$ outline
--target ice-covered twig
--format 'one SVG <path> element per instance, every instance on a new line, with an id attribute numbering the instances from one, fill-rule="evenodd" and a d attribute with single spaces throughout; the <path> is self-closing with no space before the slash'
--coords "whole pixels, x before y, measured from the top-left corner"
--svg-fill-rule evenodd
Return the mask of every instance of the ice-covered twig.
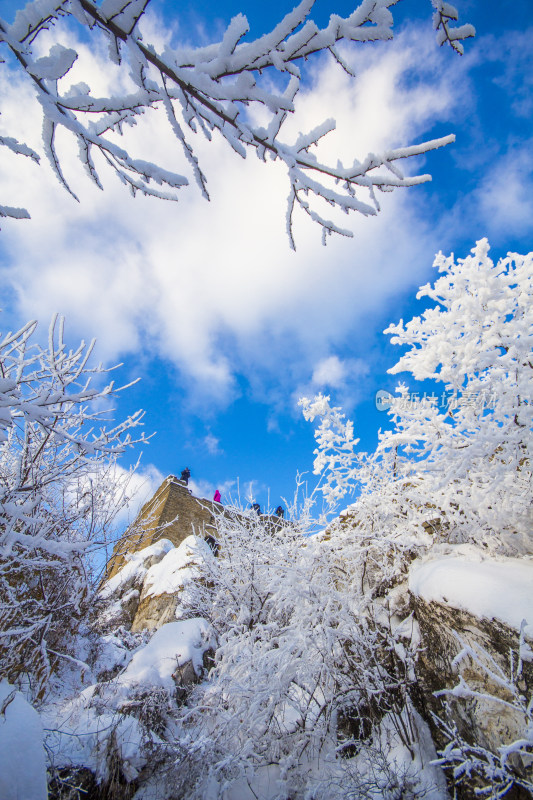
<path id="1" fill-rule="evenodd" d="M 451 23 L 458 21 L 458 13 L 456 8 L 452 5 L 444 0 L 431 0 L 435 10 L 433 17 L 433 23 L 434 27 L 437 32 L 437 41 L 440 46 L 447 43 L 460 55 L 464 55 L 464 48 L 461 42 L 466 39 L 475 36 L 475 28 L 470 24 L 466 24 L 454 27 Z"/>

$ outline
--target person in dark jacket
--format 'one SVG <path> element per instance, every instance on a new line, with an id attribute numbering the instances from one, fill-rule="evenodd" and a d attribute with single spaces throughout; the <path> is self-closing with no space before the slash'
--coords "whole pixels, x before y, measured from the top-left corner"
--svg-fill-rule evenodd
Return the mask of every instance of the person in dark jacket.
<path id="1" fill-rule="evenodd" d="M 191 475 L 190 469 L 187 466 L 181 473 L 180 480 L 186 484 L 184 485 L 188 485 L 188 481 Z"/>
<path id="2" fill-rule="evenodd" d="M 252 504 L 252 508 L 259 516 L 261 513 L 260 505 L 256 502 Z"/>
<path id="3" fill-rule="evenodd" d="M 280 505 L 276 508 L 275 512 L 276 516 L 277 516 L 282 519 L 284 518 L 284 510 L 282 506 Z"/>
<path id="4" fill-rule="evenodd" d="M 205 536 L 205 540 L 208 545 L 211 549 L 215 557 L 217 557 L 219 551 L 220 545 L 214 537 L 210 534 Z"/>

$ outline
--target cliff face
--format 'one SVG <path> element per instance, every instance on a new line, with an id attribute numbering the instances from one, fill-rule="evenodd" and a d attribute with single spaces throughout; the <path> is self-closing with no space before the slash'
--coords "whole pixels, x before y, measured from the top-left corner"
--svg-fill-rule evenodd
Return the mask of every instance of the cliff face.
<path id="1" fill-rule="evenodd" d="M 178 605 L 187 599 L 187 592 L 192 582 L 199 580 L 202 560 L 210 545 L 200 537 L 189 535 L 176 547 L 168 538 L 163 538 L 151 545 L 128 555 L 123 567 L 105 582 L 100 591 L 100 597 L 105 606 L 101 616 L 103 626 L 107 631 L 123 626 L 135 633 L 145 630 L 153 631 L 181 617 Z"/>
<path id="2" fill-rule="evenodd" d="M 458 798 L 472 799 L 481 796 L 530 797 L 533 786 L 533 621 L 533 559 L 530 540 L 521 557 L 516 557 L 517 548 L 511 543 L 505 555 L 474 544 L 451 544 L 446 530 L 435 520 L 409 545 L 400 539 L 400 547 L 385 549 L 378 536 L 363 538 L 354 508 L 348 508 L 330 527 L 328 534 L 340 541 L 354 540 L 353 556 L 359 560 L 353 589 L 371 603 L 384 627 L 390 625 L 394 638 L 412 650 L 414 683 L 412 698 L 417 710 L 429 726 L 436 746 L 441 752 L 450 787 Z"/>
<path id="3" fill-rule="evenodd" d="M 117 543 L 107 565 L 104 582 L 109 581 L 122 569 L 133 554 L 155 544 L 163 538 L 169 540 L 173 546 L 178 547 L 187 537 L 194 535 L 202 539 L 216 536 L 216 517 L 236 518 L 242 516 L 234 509 L 227 509 L 220 503 L 204 498 L 195 497 L 185 483 L 172 475 L 168 475 L 151 499 L 144 504 L 134 522 Z M 261 519 L 276 528 L 282 523 L 278 517 L 265 515 L 261 515 Z"/>
<path id="4" fill-rule="evenodd" d="M 507 745 L 521 736 L 524 720 L 518 709 L 511 707 L 513 694 L 502 678 L 510 675 L 512 653 L 520 653 L 520 633 L 497 620 L 481 619 L 466 611 L 435 602 L 427 602 L 418 596 L 414 601 L 416 618 L 420 627 L 422 647 L 418 657 L 418 677 L 427 717 L 432 718 L 427 712 L 443 715 L 442 690 L 452 690 L 458 683 L 460 674 L 473 691 L 487 696 L 466 698 L 468 702 L 460 704 L 460 697 L 448 696 L 461 736 L 478 741 L 483 747 L 496 751 L 501 744 Z M 533 693 L 533 663 L 524 662 L 518 680 L 518 688 L 526 694 Z M 471 650 L 480 660 L 467 653 L 460 664 L 456 660 L 462 650 Z M 443 743 L 441 730 L 433 725 L 435 736 Z"/>
<path id="5" fill-rule="evenodd" d="M 207 541 L 216 546 L 216 518 L 244 518 L 234 509 L 226 509 L 222 504 L 192 495 L 185 483 L 170 474 L 151 498 L 142 508 L 135 521 L 116 544 L 108 564 L 104 581 L 101 587 L 101 597 L 106 599 L 106 625 L 124 625 L 133 632 L 155 630 L 179 617 L 178 606 L 188 583 L 198 579 L 197 553 Z M 261 520 L 273 530 L 285 523 L 277 517 L 261 515 Z"/>

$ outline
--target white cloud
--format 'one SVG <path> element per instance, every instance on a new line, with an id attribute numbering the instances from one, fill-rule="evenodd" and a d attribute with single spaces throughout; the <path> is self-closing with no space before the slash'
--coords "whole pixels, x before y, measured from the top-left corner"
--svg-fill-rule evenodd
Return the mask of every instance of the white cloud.
<path id="1" fill-rule="evenodd" d="M 210 455 L 219 455 L 223 453 L 222 449 L 219 446 L 220 440 L 216 437 L 210 432 L 204 437 L 204 443 L 206 448 Z"/>
<path id="2" fill-rule="evenodd" d="M 341 360 L 338 356 L 334 355 L 321 360 L 314 368 L 311 381 L 316 388 L 326 387 L 339 388 L 345 384 L 348 379 L 353 379 L 368 374 L 369 369 L 367 364 L 362 359 L 350 360 Z"/>
<path id="3" fill-rule="evenodd" d="M 322 393 L 331 396 L 335 405 L 339 405 L 350 414 L 364 397 L 369 385 L 370 366 L 364 359 L 342 359 L 335 355 L 331 355 L 319 361 L 313 368 L 311 379 L 298 385 L 292 394 L 292 403 L 294 411 L 299 415 L 301 413 L 297 403 L 302 396 L 310 397 Z"/>
<path id="4" fill-rule="evenodd" d="M 328 385 L 334 387 L 338 387 L 343 383 L 346 377 L 346 370 L 345 366 L 337 356 L 332 356 L 322 360 L 318 363 L 313 372 L 312 378 L 312 382 L 320 387 Z"/>
<path id="5" fill-rule="evenodd" d="M 489 172 L 481 184 L 477 193 L 478 213 L 489 235 L 529 234 L 533 229 L 533 158 L 531 150 L 533 139 L 521 147 L 513 147 L 502 157 L 492 164 Z"/>
<path id="6" fill-rule="evenodd" d="M 115 519 L 115 527 L 119 533 L 123 532 L 136 518 L 142 506 L 152 497 L 166 477 L 152 463 L 145 466 L 140 466 L 132 473 L 119 465 L 115 465 L 115 474 L 117 490 L 121 497 L 117 496 L 117 500 L 121 499 L 124 493 L 125 504 Z"/>

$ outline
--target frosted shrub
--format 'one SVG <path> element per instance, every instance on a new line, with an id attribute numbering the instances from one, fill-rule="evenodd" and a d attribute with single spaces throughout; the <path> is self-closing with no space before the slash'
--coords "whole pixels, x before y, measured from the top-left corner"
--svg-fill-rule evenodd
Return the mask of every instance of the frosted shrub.
<path id="1" fill-rule="evenodd" d="M 35 342 L 36 322 L 29 323 L 16 333 L 6 335 L 0 343 L 0 667 L 11 682 L 28 681 L 34 696 L 42 696 L 50 675 L 59 664 L 70 663 L 86 669 L 73 652 L 78 625 L 86 623 L 92 591 L 89 556 L 93 548 L 103 546 L 112 528 L 113 519 L 125 498 L 114 469 L 114 460 L 133 442 L 130 431 L 142 422 L 140 412 L 114 427 L 104 427 L 108 415 L 103 401 L 115 393 L 114 385 L 98 386 L 96 381 L 105 371 L 100 367 L 90 368 L 89 361 L 93 345 L 68 350 L 63 339 L 63 321 L 52 321 L 47 349 Z"/>
<path id="2" fill-rule="evenodd" d="M 476 741 L 472 733 L 460 729 L 449 712 L 445 717 L 433 717 L 447 743 L 440 753 L 439 763 L 450 775 L 452 784 L 456 787 L 466 784 L 474 787 L 476 795 L 481 797 L 500 798 L 506 796 L 527 796 L 533 792 L 533 694 L 527 692 L 526 685 L 532 686 L 533 670 L 529 662 L 533 661 L 533 653 L 525 639 L 525 620 L 521 630 L 519 653 L 510 652 L 510 669 L 506 673 L 483 648 L 465 645 L 457 633 L 456 637 L 463 647 L 453 662 L 459 672 L 459 682 L 455 688 L 436 693 L 446 700 L 445 707 L 449 711 L 448 704 L 452 702 L 461 706 L 466 710 L 469 703 L 481 703 L 492 713 L 500 714 L 507 722 L 507 727 L 514 735 L 513 739 L 497 743 Z M 472 667 L 484 678 L 482 687 L 472 685 Z M 516 794 L 508 794 L 514 787 Z M 524 680 L 526 670 L 529 680 Z"/>
<path id="3" fill-rule="evenodd" d="M 263 798 L 300 797 L 317 785 L 316 764 L 335 773 L 342 758 L 370 743 L 385 715 L 392 715 L 407 749 L 414 743 L 404 716 L 410 688 L 409 656 L 399 660 L 389 625 L 378 623 L 352 592 L 351 576 L 340 577 L 332 542 L 308 536 L 300 524 L 244 512 L 234 515 L 226 509 L 217 519 L 218 556 L 204 561 L 204 580 L 191 596 L 191 609 L 208 617 L 218 637 L 214 664 L 207 681 L 192 693 L 178 741 L 190 743 L 182 764 L 188 775 L 194 774 L 194 791 L 189 788 L 184 797 L 204 797 L 208 786 L 222 798 L 225 786 L 237 791 L 248 785 Z M 279 787 L 266 796 L 261 793 L 266 781 Z"/>

